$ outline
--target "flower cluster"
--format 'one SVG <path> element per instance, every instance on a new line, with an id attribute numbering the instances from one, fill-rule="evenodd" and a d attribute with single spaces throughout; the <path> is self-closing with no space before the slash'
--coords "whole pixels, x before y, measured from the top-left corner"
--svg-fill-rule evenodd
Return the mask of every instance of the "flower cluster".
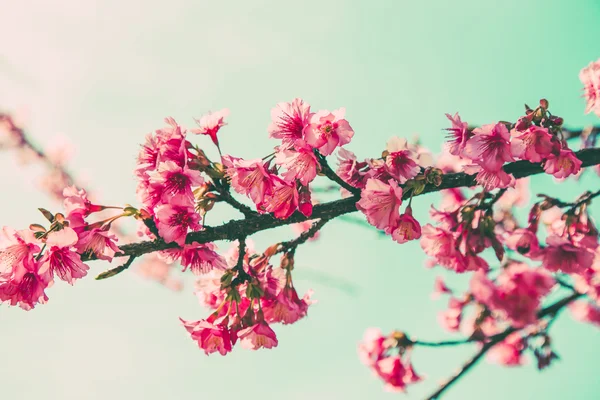
<path id="1" fill-rule="evenodd" d="M 308 306 L 312 303 L 310 291 L 300 299 L 294 287 L 291 272 L 294 265 L 294 259 L 292 253 L 286 253 L 282 256 L 280 265 L 276 267 L 270 264 L 270 258 L 279 251 L 276 244 L 262 254 L 251 254 L 251 250 L 244 252 L 245 246 L 241 246 L 243 253 L 239 252 L 236 246 L 227 258 L 228 270 L 214 270 L 210 273 L 201 276 L 197 284 L 197 295 L 202 305 L 215 311 L 208 318 L 197 321 L 182 321 L 192 338 L 207 355 L 216 352 L 224 355 L 231 351 L 233 346 L 239 341 L 243 348 L 254 350 L 262 348 L 270 349 L 279 345 L 276 335 L 270 325 L 276 323 L 293 324 L 307 315 Z"/>
<path id="2" fill-rule="evenodd" d="M 115 245 L 116 237 L 108 232 L 110 225 L 115 218 L 93 224 L 86 223 L 85 218 L 91 214 L 109 208 L 93 204 L 87 198 L 86 191 L 67 186 L 64 190 L 64 202 L 65 214 L 58 213 L 54 215 L 46 210 L 40 209 L 51 225 L 48 229 L 38 224 L 32 224 L 28 229 L 20 230 L 4 227 L 0 236 L 0 300 L 14 306 L 17 305 L 26 310 L 33 309 L 37 303 L 45 303 L 48 299 L 45 290 L 57 278 L 70 284 L 86 275 L 89 267 L 82 262 L 81 256 L 93 257 L 110 261 L 119 248 Z"/>
<path id="3" fill-rule="evenodd" d="M 366 331 L 362 342 L 359 343 L 358 348 L 359 357 L 364 364 L 371 368 L 373 372 L 385 382 L 385 386 L 388 391 L 404 391 L 407 385 L 421 381 L 421 377 L 416 374 L 410 360 L 410 356 L 412 344 L 402 332 L 393 332 L 387 336 L 383 336 L 380 330 L 375 328 L 371 328 Z"/>

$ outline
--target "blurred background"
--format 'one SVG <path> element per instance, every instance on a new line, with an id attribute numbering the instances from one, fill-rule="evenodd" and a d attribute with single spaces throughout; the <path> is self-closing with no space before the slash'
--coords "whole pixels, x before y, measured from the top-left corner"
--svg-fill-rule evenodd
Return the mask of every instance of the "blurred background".
<path id="1" fill-rule="evenodd" d="M 136 203 L 133 169 L 138 148 L 146 133 L 163 126 L 163 117 L 172 116 L 184 126 L 193 126 L 193 117 L 225 107 L 230 108 L 229 125 L 219 133 L 224 152 L 249 158 L 266 156 L 274 145 L 266 133 L 273 105 L 301 96 L 316 109 L 348 108 L 346 116 L 357 133 L 348 148 L 362 158 L 381 153 L 389 136 L 418 137 L 434 152 L 438 152 L 448 123 L 443 114 L 457 112 L 472 125 L 517 118 L 526 102 L 534 106 L 542 96 L 550 100 L 550 109 L 574 128 L 599 122 L 592 116 L 584 116 L 578 70 L 599 57 L 600 6 L 597 0 L 484 2 L 480 0 L 430 1 L 182 1 L 0 0 L 0 110 L 17 113 L 35 142 L 45 147 L 69 142 L 75 150 L 68 166 L 107 204 Z M 276 350 L 252 352 L 238 348 L 226 357 L 204 355 L 179 324 L 178 317 L 195 321 L 208 315 L 194 297 L 192 279 L 177 293 L 128 271 L 104 282 L 91 279 L 110 266 L 105 262 L 91 262 L 92 274 L 72 287 L 61 282 L 47 291 L 51 301 L 30 312 L 0 306 L 0 387 L 5 398 L 80 400 L 218 398 L 275 399 L 388 399 L 398 395 L 383 392 L 383 386 L 357 358 L 356 345 L 368 326 L 402 330 L 427 341 L 451 337 L 436 324 L 436 313 L 446 308 L 446 300 L 429 301 L 434 277 L 445 271 L 423 267 L 425 257 L 417 242 L 400 246 L 361 226 L 339 221 L 326 225 L 319 241 L 304 246 L 297 252 L 295 279 L 300 292 L 312 287 L 319 302 L 310 309 L 308 317 L 292 326 L 276 326 L 280 346 Z M 553 328 L 555 347 L 562 359 L 540 374 L 533 363 L 516 369 L 482 363 L 446 393 L 445 399 L 597 399 L 600 391 L 600 330 L 573 321 L 566 312 Z M 0 152 L 0 224 L 20 228 L 41 220 L 37 206 L 59 211 L 61 207 L 37 189 L 38 166 L 20 166 L 12 153 Z M 477 349 L 468 347 L 442 349 L 418 348 L 413 354 L 415 369 L 428 379 L 409 388 L 406 398 L 421 399 Z M 557 184 L 550 176 L 532 179 L 532 190 L 569 199 L 599 184 L 596 175 L 588 174 L 580 181 Z M 257 235 L 254 240 L 258 250 L 295 234 L 287 227 Z M 427 195 L 414 204 L 416 215 L 423 223 L 436 195 Z M 238 216 L 221 208 L 214 213 L 225 220 Z M 192 139 L 215 155 L 206 137 Z M 450 280 L 456 287 L 464 278 Z"/>

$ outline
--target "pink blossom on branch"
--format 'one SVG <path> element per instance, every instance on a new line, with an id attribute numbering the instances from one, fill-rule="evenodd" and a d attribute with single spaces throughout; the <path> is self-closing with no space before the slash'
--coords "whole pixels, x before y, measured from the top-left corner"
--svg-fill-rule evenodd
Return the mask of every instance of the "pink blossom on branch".
<path id="1" fill-rule="evenodd" d="M 305 135 L 306 142 L 313 147 L 319 149 L 320 153 L 325 156 L 332 154 L 336 147 L 341 147 L 350 142 L 354 134 L 353 130 L 346 119 L 344 119 L 345 113 L 345 108 L 341 108 L 332 112 L 325 110 L 319 111 L 311 116 L 310 123 L 306 128 Z"/>
<path id="2" fill-rule="evenodd" d="M 399 208 L 402 203 L 402 197 L 403 191 L 393 179 L 385 183 L 377 179 L 369 179 L 364 190 L 361 193 L 361 200 L 356 203 L 357 208 L 366 215 L 368 222 L 379 229 L 389 233 L 396 228 L 400 217 L 399 212 Z"/>
<path id="3" fill-rule="evenodd" d="M 216 146 L 219 147 L 219 143 L 217 134 L 221 127 L 222 127 L 228 124 L 223 120 L 230 114 L 230 110 L 226 108 L 221 110 L 203 115 L 200 119 L 195 121 L 199 127 L 190 131 L 196 134 L 208 135 Z"/>
<path id="4" fill-rule="evenodd" d="M 302 99 L 297 98 L 289 103 L 283 102 L 276 105 L 271 111 L 271 117 L 272 121 L 268 128 L 269 136 L 273 138 L 282 139 L 284 147 L 290 147 L 295 145 L 297 141 L 304 139 L 304 132 L 309 123 L 311 115 L 309 104 L 304 102 Z"/>

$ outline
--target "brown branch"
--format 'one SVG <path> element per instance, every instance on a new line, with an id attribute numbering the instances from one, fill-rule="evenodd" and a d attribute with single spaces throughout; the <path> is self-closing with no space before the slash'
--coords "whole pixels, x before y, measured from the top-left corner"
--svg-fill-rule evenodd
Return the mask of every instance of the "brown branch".
<path id="1" fill-rule="evenodd" d="M 205 243 L 221 240 L 234 240 L 241 236 L 248 236 L 261 231 L 314 219 L 333 219 L 342 215 L 357 211 L 356 206 L 359 196 L 356 194 L 351 197 L 322 204 L 315 205 L 311 216 L 307 217 L 299 212 L 295 212 L 287 219 L 278 219 L 269 214 L 258 214 L 239 220 L 233 220 L 216 227 L 206 227 L 201 231 L 188 234 L 186 242 L 190 243 L 194 242 Z M 444 174 L 441 185 L 437 186 L 427 184 L 423 192 L 415 197 L 428 193 L 438 192 L 445 189 L 476 186 L 475 175 L 469 175 L 463 172 Z M 137 256 L 156 251 L 177 247 L 177 243 L 166 243 L 159 240 L 128 244 L 120 247 L 121 252 L 116 254 L 116 257 L 133 255 Z M 544 172 L 540 163 L 531 163 L 527 161 L 516 161 L 505 166 L 504 170 L 518 179 Z M 575 153 L 582 162 L 582 168 L 600 164 L 600 148 L 581 150 Z M 406 197 L 410 197 L 410 191 L 406 191 Z M 89 260 L 94 258 L 84 258 Z"/>
<path id="2" fill-rule="evenodd" d="M 511 327 L 502 332 L 490 337 L 488 342 L 486 342 L 478 352 L 471 358 L 452 376 L 445 382 L 431 395 L 426 400 L 434 400 L 439 399 L 441 395 L 473 367 L 488 351 L 508 337 L 511 334 L 519 330 L 518 328 Z M 537 315 L 538 319 L 548 316 L 556 316 L 564 307 L 584 295 L 576 292 L 566 297 L 539 311 Z"/>
<path id="3" fill-rule="evenodd" d="M 301 234 L 295 239 L 286 242 L 282 242 L 280 247 L 276 253 L 286 252 L 291 250 L 292 252 L 300 245 L 304 243 L 314 236 L 330 219 L 323 218 L 313 223 L 313 224 L 309 229 Z"/>

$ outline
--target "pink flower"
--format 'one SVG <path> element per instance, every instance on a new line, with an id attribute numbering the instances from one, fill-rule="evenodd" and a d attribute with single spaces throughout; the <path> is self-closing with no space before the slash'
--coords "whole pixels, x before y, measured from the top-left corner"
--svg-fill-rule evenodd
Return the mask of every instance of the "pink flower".
<path id="1" fill-rule="evenodd" d="M 63 193 L 64 199 L 63 204 L 67 218 L 72 218 L 73 214 L 80 214 L 83 218 L 94 212 L 100 211 L 104 209 L 102 206 L 93 205 L 87 198 L 87 192 L 83 189 L 78 189 L 74 186 L 71 186 L 64 188 Z"/>
<path id="2" fill-rule="evenodd" d="M 3 227 L 0 231 L 0 276 L 5 272 L 11 273 L 13 268 L 21 264 L 31 266 L 34 264 L 34 255 L 40 251 L 39 242 L 35 237 L 31 230 L 23 230 L 17 231 L 9 227 Z"/>
<path id="3" fill-rule="evenodd" d="M 535 233 L 528 229 L 519 228 L 509 234 L 505 240 L 505 244 L 509 249 L 517 251 L 521 254 L 529 256 L 533 256 L 537 255 L 540 249 L 539 242 Z"/>
<path id="4" fill-rule="evenodd" d="M 216 246 L 212 243 L 201 244 L 194 242 L 190 244 L 185 244 L 180 248 L 166 250 L 161 252 L 161 256 L 166 262 L 171 263 L 178 259 L 184 268 L 183 272 L 189 267 L 195 275 L 206 274 L 215 269 L 223 270 L 227 268 L 227 264 L 224 258 L 215 252 Z"/>
<path id="5" fill-rule="evenodd" d="M 23 263 L 15 264 L 11 270 L 0 274 L 0 301 L 9 303 L 12 307 L 18 305 L 25 310 L 30 310 L 34 308 L 37 303 L 45 304 L 48 300 L 45 290 L 52 280 L 49 274 L 39 272 L 40 263 L 36 262 L 30 263 Z"/>
<path id="6" fill-rule="evenodd" d="M 364 188 L 368 176 L 363 172 L 360 171 L 368 166 L 366 162 L 358 162 L 354 153 L 345 149 L 341 148 L 338 151 L 338 156 L 339 166 L 336 172 L 339 177 L 346 182 L 351 185 L 358 188 Z"/>
<path id="7" fill-rule="evenodd" d="M 298 208 L 299 196 L 295 183 L 288 183 L 274 176 L 274 186 L 272 192 L 266 195 L 261 206 L 264 211 L 272 213 L 276 218 L 285 219 L 292 215 L 294 211 Z"/>
<path id="8" fill-rule="evenodd" d="M 436 300 L 437 299 L 443 294 L 452 294 L 452 290 L 449 289 L 442 278 L 438 276 L 435 278 L 434 285 L 434 289 L 431 295 L 432 300 Z"/>
<path id="9" fill-rule="evenodd" d="M 457 259 L 461 256 L 457 249 L 456 239 L 453 233 L 447 230 L 427 224 L 422 229 L 422 236 L 420 240 L 420 245 L 426 254 L 434 258 L 437 263 L 449 269 L 453 269 L 457 262 Z"/>
<path id="10" fill-rule="evenodd" d="M 492 310 L 497 312 L 510 322 L 514 327 L 521 327 L 533 323 L 537 320 L 536 313 L 541 303 L 542 297 L 548 294 L 556 282 L 546 270 L 539 268 L 533 269 L 522 263 L 512 263 L 502 271 L 496 280 L 495 286 L 481 271 L 474 274 L 471 284 L 471 291 L 477 301 L 486 305 Z"/>
<path id="11" fill-rule="evenodd" d="M 278 341 L 275 333 L 265 321 L 261 321 L 250 327 L 240 330 L 237 334 L 237 336 L 240 340 L 241 345 L 243 349 L 257 350 L 261 348 L 265 348 L 270 349 L 278 346 Z"/>
<path id="12" fill-rule="evenodd" d="M 49 234 L 46 241 L 47 249 L 40 261 L 41 266 L 38 273 L 44 273 L 48 272 L 52 279 L 56 274 L 60 279 L 72 284 L 77 279 L 84 277 L 89 269 L 89 267 L 81 261 L 80 255 L 72 250 L 73 246 L 77 243 L 78 237 L 74 230 L 68 227 L 63 227 L 60 231 L 56 231 Z"/>
<path id="13" fill-rule="evenodd" d="M 587 101 L 585 113 L 593 112 L 600 117 L 600 59 L 594 62 L 590 62 L 587 67 L 583 68 L 580 72 L 579 77 L 584 87 L 584 94 L 583 96 Z"/>
<path id="14" fill-rule="evenodd" d="M 549 133 L 547 128 L 544 128 L 533 125 L 524 131 L 513 130 L 512 135 L 511 146 L 512 156 L 537 163 L 542 161 L 553 151 L 552 135 Z"/>
<path id="15" fill-rule="evenodd" d="M 217 134 L 221 127 L 228 125 L 223 121 L 230 113 L 229 109 L 226 108 L 221 110 L 203 115 L 198 121 L 196 118 L 196 122 L 200 128 L 190 130 L 196 134 L 208 135 L 216 146 L 218 147 L 219 145 Z"/>
<path id="16" fill-rule="evenodd" d="M 566 273 L 581 273 L 592 266 L 594 259 L 594 253 L 585 248 L 575 246 L 568 240 L 553 234 L 546 239 L 547 246 L 543 252 L 542 264 L 547 269 L 551 271 L 560 271 Z"/>
<path id="17" fill-rule="evenodd" d="M 386 390 L 393 392 L 400 391 L 404 392 L 406 385 L 413 383 L 419 382 L 421 379 L 415 372 L 412 365 L 409 360 L 403 360 L 398 356 L 390 356 L 376 361 L 375 370 L 380 377 L 386 384 Z"/>
<path id="18" fill-rule="evenodd" d="M 600 307 L 591 303 L 583 301 L 577 301 L 569 305 L 570 310 L 574 319 L 583 322 L 591 323 L 600 327 Z"/>
<path id="19" fill-rule="evenodd" d="M 162 201 L 167 204 L 173 196 L 183 196 L 193 201 L 194 197 L 192 191 L 192 187 L 196 187 L 201 185 L 205 182 L 201 175 L 200 171 L 189 169 L 187 166 L 181 167 L 172 161 L 167 161 L 159 164 L 157 170 L 148 173 L 150 184 L 160 188 L 162 195 Z"/>
<path id="20" fill-rule="evenodd" d="M 292 149 L 284 149 L 280 148 L 276 155 L 276 163 L 286 169 L 288 170 L 281 174 L 285 181 L 293 183 L 297 180 L 301 182 L 302 185 L 306 186 L 314 179 L 320 170 L 320 166 L 316 157 L 311 148 L 306 146 L 296 146 Z"/>
<path id="21" fill-rule="evenodd" d="M 487 358 L 490 362 L 506 366 L 517 366 L 523 364 L 523 353 L 526 347 L 526 345 L 519 331 L 508 336 L 507 338 L 490 349 L 487 355 Z"/>
<path id="22" fill-rule="evenodd" d="M 401 244 L 407 242 L 411 240 L 419 239 L 421 236 L 421 227 L 417 220 L 413 218 L 412 213 L 412 209 L 409 205 L 406 209 L 404 214 L 400 215 L 396 227 L 392 232 L 392 239 Z"/>
<path id="23" fill-rule="evenodd" d="M 287 147 L 293 146 L 297 140 L 303 139 L 304 131 L 308 125 L 310 120 L 310 105 L 301 99 L 297 98 L 290 103 L 283 102 L 276 105 L 271 111 L 271 117 L 272 121 L 268 128 L 269 135 L 273 138 L 282 139 L 284 146 Z"/>
<path id="24" fill-rule="evenodd" d="M 502 169 L 495 171 L 491 171 L 478 165 L 463 166 L 464 171 L 469 174 L 477 173 L 476 180 L 477 184 L 481 185 L 487 192 L 495 189 L 513 187 L 515 184 L 515 180 L 512 174 L 508 174 Z"/>
<path id="25" fill-rule="evenodd" d="M 336 147 L 345 145 L 350 142 L 354 134 L 352 129 L 347 120 L 344 119 L 345 109 L 341 108 L 332 112 L 325 110 L 319 111 L 311 116 L 310 123 L 306 128 L 305 134 L 307 143 L 314 147 L 319 149 L 320 153 L 326 156 L 332 154 Z"/>
<path id="26" fill-rule="evenodd" d="M 293 287 L 286 286 L 280 291 L 278 295 L 274 300 L 268 301 L 266 305 L 263 305 L 265 320 L 271 323 L 279 322 L 283 324 L 292 324 L 306 316 L 309 305 L 313 303 L 310 299 L 313 291 L 309 291 L 301 300 Z"/>
<path id="27" fill-rule="evenodd" d="M 459 300 L 451 296 L 448 303 L 448 309 L 444 311 L 439 313 L 437 318 L 438 322 L 442 328 L 449 332 L 458 332 L 462 318 L 463 309 L 467 303 Z"/>
<path id="28" fill-rule="evenodd" d="M 402 203 L 402 190 L 395 181 L 389 180 L 387 184 L 377 179 L 369 179 L 364 190 L 361 193 L 361 199 L 356 204 L 358 209 L 365 214 L 369 223 L 374 226 L 389 233 L 396 227 L 399 219 L 399 208 Z"/>
<path id="29" fill-rule="evenodd" d="M 460 156 L 468 140 L 473 134 L 468 130 L 468 123 L 462 121 L 458 113 L 455 113 L 455 115 L 446 114 L 446 117 L 451 121 L 452 127 L 445 129 L 449 132 L 448 137 L 448 150 L 451 154 L 456 156 Z"/>
<path id="30" fill-rule="evenodd" d="M 378 328 L 369 328 L 365 331 L 363 339 L 358 345 L 358 355 L 362 363 L 368 366 L 374 366 L 375 362 L 381 358 L 385 350 L 383 345 L 385 338 L 382 333 Z"/>
<path id="31" fill-rule="evenodd" d="M 553 153 L 548 156 L 544 164 L 544 171 L 548 174 L 550 174 L 559 179 L 568 177 L 568 176 L 577 174 L 581 169 L 582 161 L 578 159 L 573 151 L 569 149 L 561 149 L 558 155 Z"/>
<path id="32" fill-rule="evenodd" d="M 387 147 L 388 154 L 385 159 L 385 165 L 388 173 L 401 184 L 414 177 L 420 172 L 421 168 L 415 161 L 413 152 L 408 149 L 406 140 L 395 137 L 388 142 Z"/>
<path id="33" fill-rule="evenodd" d="M 226 172 L 231 179 L 231 184 L 235 191 L 241 194 L 248 195 L 257 206 L 262 204 L 266 195 L 272 192 L 274 185 L 274 175 L 268 172 L 268 168 L 261 159 L 251 160 L 244 160 L 240 158 L 231 157 L 232 156 L 223 156 L 223 163 L 226 168 Z"/>
<path id="34" fill-rule="evenodd" d="M 167 243 L 175 242 L 181 246 L 185 245 L 185 241 L 189 228 L 196 232 L 202 228 L 199 223 L 200 215 L 195 211 L 193 206 L 187 198 L 180 196 L 176 196 L 171 199 L 170 204 L 162 204 L 157 207 L 155 217 L 157 224 L 157 228 L 160 235 Z"/>
<path id="35" fill-rule="evenodd" d="M 510 135 L 506 126 L 500 122 L 496 124 L 487 124 L 473 130 L 474 135 L 467 141 L 463 153 L 464 155 L 479 164 L 481 167 L 490 172 L 496 172 L 500 170 L 505 163 L 514 160 L 511 154 Z"/>
<path id="36" fill-rule="evenodd" d="M 86 254 L 93 255 L 100 259 L 111 261 L 115 253 L 119 251 L 118 247 L 114 242 L 118 240 L 116 236 L 110 234 L 107 227 L 100 228 L 94 228 L 80 232 L 78 241 L 75 245 L 79 254 Z"/>
<path id="37" fill-rule="evenodd" d="M 222 355 L 225 355 L 232 350 L 232 343 L 226 320 L 213 323 L 203 320 L 192 322 L 180 319 L 186 329 L 190 334 L 193 340 L 197 342 L 199 348 L 203 349 L 206 355 L 218 352 Z"/>

